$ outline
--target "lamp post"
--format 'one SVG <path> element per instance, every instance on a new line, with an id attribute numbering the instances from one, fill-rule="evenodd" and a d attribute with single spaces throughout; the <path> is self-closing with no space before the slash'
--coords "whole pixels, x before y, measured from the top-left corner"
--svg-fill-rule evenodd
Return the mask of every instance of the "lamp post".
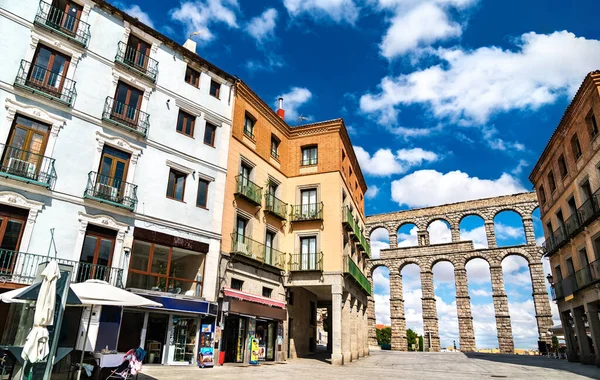
<path id="1" fill-rule="evenodd" d="M 547 280 L 550 285 L 552 286 L 554 285 L 553 282 L 553 277 L 551 273 L 549 273 L 546 277 Z"/>

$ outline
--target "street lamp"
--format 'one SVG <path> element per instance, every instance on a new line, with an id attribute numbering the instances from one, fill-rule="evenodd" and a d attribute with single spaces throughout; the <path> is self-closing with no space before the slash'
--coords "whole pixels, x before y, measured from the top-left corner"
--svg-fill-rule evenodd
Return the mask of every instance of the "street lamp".
<path id="1" fill-rule="evenodd" d="M 546 277 L 547 280 L 550 285 L 554 285 L 553 282 L 553 277 L 551 273 L 549 273 Z"/>

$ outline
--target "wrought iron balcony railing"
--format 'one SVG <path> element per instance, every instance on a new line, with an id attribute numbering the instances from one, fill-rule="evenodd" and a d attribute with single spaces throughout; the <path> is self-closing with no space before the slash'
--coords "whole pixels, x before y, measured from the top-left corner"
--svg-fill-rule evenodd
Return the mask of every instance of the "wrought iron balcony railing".
<path id="1" fill-rule="evenodd" d="M 554 300 L 561 299 L 569 296 L 580 290 L 585 288 L 594 283 L 600 281 L 600 260 L 596 260 L 577 271 L 573 274 L 557 282 L 552 285 L 552 295 Z"/>
<path id="2" fill-rule="evenodd" d="M 47 2 L 40 1 L 37 13 L 35 18 L 34 23 L 48 29 L 53 32 L 57 32 L 58 34 L 83 46 L 86 46 L 90 38 L 90 25 L 82 21 L 76 16 L 69 14 Z"/>
<path id="3" fill-rule="evenodd" d="M 290 258 L 289 265 L 289 272 L 304 271 L 323 271 L 323 252 L 313 252 L 311 253 L 300 253 L 292 254 Z"/>
<path id="4" fill-rule="evenodd" d="M 124 103 L 117 101 L 111 97 L 106 97 L 102 118 L 107 121 L 108 121 L 128 130 L 139 134 L 146 137 L 149 126 L 149 114 L 141 111 L 136 108 Z"/>
<path id="5" fill-rule="evenodd" d="M 67 78 L 63 75 L 55 73 L 42 66 L 32 65 L 29 61 L 22 60 L 18 72 L 14 85 L 24 89 L 63 103 L 69 106 L 72 106 L 77 95 L 75 86 L 76 82 Z"/>
<path id="6" fill-rule="evenodd" d="M 236 182 L 236 187 L 234 195 L 243 197 L 250 202 L 256 205 L 261 205 L 262 193 L 262 188 L 242 175 L 235 176 Z"/>
<path id="7" fill-rule="evenodd" d="M 363 290 L 369 295 L 371 294 L 371 285 L 369 281 L 365 275 L 361 271 L 357 264 L 353 261 L 351 257 L 345 254 L 344 259 L 344 273 L 349 274 L 354 280 L 358 285 L 360 285 Z"/>
<path id="8" fill-rule="evenodd" d="M 24 284 L 31 284 L 35 280 L 39 265 L 49 260 L 48 256 L 34 254 L 7 250 L 0 250 L 0 277 L 3 281 Z M 123 287 L 122 276 L 123 278 L 123 270 L 118 268 L 58 258 L 56 261 L 60 264 L 65 264 L 73 267 L 71 282 L 83 282 L 89 279 L 96 279 L 106 281 L 114 286 Z"/>
<path id="9" fill-rule="evenodd" d="M 281 270 L 285 270 L 285 253 L 242 235 L 235 233 L 231 233 L 232 243 L 232 252 L 252 259 L 262 264 L 266 264 Z"/>
<path id="10" fill-rule="evenodd" d="M 0 166 L 0 176 L 3 176 L 23 181 L 32 183 L 49 188 L 52 188 L 56 179 L 56 173 L 54 165 L 55 159 L 14 147 L 0 144 L 0 148 L 2 151 L 2 160 Z"/>
<path id="11" fill-rule="evenodd" d="M 150 57 L 124 42 L 119 42 L 117 53 L 115 57 L 115 61 L 135 71 L 153 81 L 156 81 L 158 73 L 158 62 Z"/>
<path id="12" fill-rule="evenodd" d="M 287 207 L 287 203 L 284 202 L 272 194 L 268 193 L 265 196 L 265 207 L 264 211 L 271 214 L 276 217 L 285 221 L 286 217 Z"/>
<path id="13" fill-rule="evenodd" d="M 291 205 L 290 221 L 295 222 L 308 221 L 323 220 L 323 202 L 315 203 L 295 205 Z"/>
<path id="14" fill-rule="evenodd" d="M 84 197 L 106 203 L 133 211 L 137 203 L 137 185 L 126 182 L 120 179 L 99 174 L 96 172 L 90 172 L 88 175 L 87 187 L 84 193 Z"/>

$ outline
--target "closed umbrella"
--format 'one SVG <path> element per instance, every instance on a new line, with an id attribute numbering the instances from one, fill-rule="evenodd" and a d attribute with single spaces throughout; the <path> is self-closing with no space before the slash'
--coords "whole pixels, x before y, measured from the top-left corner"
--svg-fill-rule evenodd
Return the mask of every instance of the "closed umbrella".
<path id="1" fill-rule="evenodd" d="M 60 270 L 57 262 L 53 259 L 47 266 L 41 274 L 42 280 L 36 304 L 33 327 L 28 335 L 21 355 L 24 360 L 35 363 L 44 359 L 49 354 L 48 333 L 47 326 L 54 324 L 54 308 L 56 300 L 56 282 L 60 277 Z"/>

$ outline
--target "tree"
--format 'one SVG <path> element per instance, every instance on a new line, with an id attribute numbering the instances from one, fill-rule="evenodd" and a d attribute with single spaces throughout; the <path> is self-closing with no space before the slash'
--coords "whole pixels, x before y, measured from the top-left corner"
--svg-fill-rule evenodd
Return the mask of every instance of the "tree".
<path id="1" fill-rule="evenodd" d="M 418 337 L 419 341 L 419 348 L 418 350 L 422 352 L 424 351 L 424 341 L 423 336 L 420 336 Z"/>
<path id="2" fill-rule="evenodd" d="M 377 329 L 376 332 L 376 338 L 379 346 L 380 345 L 387 345 L 391 344 L 391 327 L 383 327 L 385 328 Z"/>
<path id="3" fill-rule="evenodd" d="M 407 338 L 408 349 L 409 351 L 413 351 L 413 344 L 416 348 L 418 336 L 416 332 L 409 328 L 406 332 Z"/>
<path id="4" fill-rule="evenodd" d="M 556 336 L 552 336 L 552 351 L 554 352 L 558 352 L 559 346 L 559 342 L 557 337 Z"/>

